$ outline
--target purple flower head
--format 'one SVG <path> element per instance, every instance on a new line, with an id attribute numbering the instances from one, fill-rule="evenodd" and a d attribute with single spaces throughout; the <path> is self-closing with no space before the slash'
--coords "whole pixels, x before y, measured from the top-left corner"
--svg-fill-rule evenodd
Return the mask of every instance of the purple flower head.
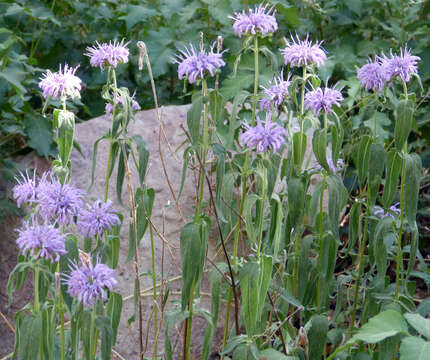
<path id="1" fill-rule="evenodd" d="M 49 96 L 54 100 L 59 97 L 62 101 L 69 97 L 72 98 L 80 98 L 81 81 L 75 74 L 79 66 L 73 68 L 65 64 L 63 70 L 60 65 L 59 71 L 54 73 L 49 70 L 46 72 L 39 83 L 39 87 L 43 90 L 43 96 L 45 99 Z"/>
<path id="2" fill-rule="evenodd" d="M 135 91 L 131 97 L 130 96 L 132 109 L 133 111 L 137 111 L 141 109 L 140 105 L 139 104 L 135 99 Z M 112 113 L 113 109 L 113 104 L 111 103 L 106 103 L 105 108 L 106 115 L 110 115 Z M 123 105 L 124 102 L 122 96 L 121 97 L 118 93 L 117 95 L 117 104 L 119 104 Z"/>
<path id="3" fill-rule="evenodd" d="M 128 62 L 129 52 L 127 47 L 128 43 L 124 43 L 124 39 L 122 39 L 121 42 L 113 41 L 115 42 L 103 43 L 101 44 L 97 42 L 93 47 L 86 47 L 88 52 L 84 55 L 90 57 L 90 62 L 91 66 L 95 67 L 99 67 L 102 69 L 107 66 L 111 66 L 115 68 L 120 64 Z"/>
<path id="4" fill-rule="evenodd" d="M 77 216 L 83 205 L 82 199 L 83 193 L 82 191 L 68 184 L 61 184 L 61 182 L 52 176 L 45 176 L 44 180 L 40 182 L 37 189 L 38 193 L 38 200 L 39 202 L 37 208 L 40 215 L 46 219 L 55 220 L 61 225 L 67 225 L 72 222 L 74 216 Z"/>
<path id="5" fill-rule="evenodd" d="M 327 58 L 325 53 L 321 46 L 322 42 L 317 41 L 314 45 L 309 39 L 309 35 L 307 35 L 305 40 L 301 40 L 296 33 L 296 39 L 291 35 L 291 41 L 287 43 L 286 47 L 280 50 L 284 57 L 284 61 L 286 65 L 289 64 L 292 66 L 298 66 L 296 67 L 306 66 L 311 64 L 315 64 L 319 67 L 323 66 Z"/>
<path id="6" fill-rule="evenodd" d="M 249 147 L 249 149 L 256 147 L 257 153 L 265 152 L 271 149 L 276 152 L 280 149 L 285 142 L 288 132 L 282 127 L 271 121 L 271 112 L 266 112 L 266 118 L 264 128 L 259 117 L 257 115 L 257 125 L 254 127 L 249 126 L 248 124 L 244 124 L 246 131 L 240 135 L 240 142 L 245 145 Z"/>
<path id="7" fill-rule="evenodd" d="M 397 203 L 393 205 L 387 210 L 387 211 L 381 207 L 379 206 L 374 206 L 373 209 L 373 214 L 378 217 L 382 219 L 389 217 L 393 219 L 395 219 L 395 215 L 396 216 L 400 215 L 401 211 L 399 208 L 400 204 L 401 203 Z"/>
<path id="8" fill-rule="evenodd" d="M 404 51 L 401 47 L 400 51 L 400 55 L 393 55 L 392 49 L 390 52 L 390 59 L 383 53 L 381 58 L 379 58 L 382 63 L 382 66 L 387 75 L 388 79 L 394 77 L 399 76 L 403 82 L 408 82 L 413 74 L 418 74 L 417 66 L 417 62 L 422 59 L 420 57 L 412 55 L 406 45 Z"/>
<path id="9" fill-rule="evenodd" d="M 257 8 L 257 5 L 254 9 L 250 9 L 248 14 L 244 11 L 241 13 L 234 12 L 234 16 L 229 16 L 229 18 L 234 20 L 233 28 L 235 33 L 240 37 L 243 35 L 250 35 L 248 34 L 256 35 L 258 31 L 263 36 L 269 33 L 273 33 L 278 29 L 278 25 L 275 16 L 276 12 L 274 7 L 267 9 L 268 5 L 260 4 Z"/>
<path id="10" fill-rule="evenodd" d="M 384 89 L 386 81 L 390 80 L 385 68 L 379 59 L 374 60 L 368 59 L 368 63 L 363 66 L 358 70 L 357 77 L 360 81 L 362 87 L 364 87 L 368 92 L 371 88 L 375 91 L 380 91 Z"/>
<path id="11" fill-rule="evenodd" d="M 111 230 L 113 225 L 120 225 L 120 220 L 118 216 L 112 207 L 111 201 L 105 202 L 98 200 L 93 203 L 94 204 L 86 209 L 82 209 L 79 215 L 79 219 L 77 224 L 81 233 L 87 237 L 94 237 L 95 235 L 102 236 L 103 232 L 108 229 Z"/>
<path id="12" fill-rule="evenodd" d="M 107 294 L 106 287 L 110 292 L 116 286 L 117 282 L 114 270 L 103 264 L 98 261 L 93 265 L 90 260 L 87 264 L 84 263 L 79 267 L 76 262 L 71 264 L 71 271 L 69 275 L 63 275 L 64 282 L 68 287 L 68 292 L 72 297 L 76 297 L 78 301 L 82 303 L 85 307 L 93 307 L 97 300 L 101 299 L 104 302 L 107 298 Z"/>
<path id="13" fill-rule="evenodd" d="M 264 110 L 271 111 L 271 103 L 273 103 L 274 107 L 277 108 L 281 105 L 284 100 L 288 95 L 288 88 L 290 84 L 290 73 L 285 81 L 282 73 L 281 76 L 277 78 L 274 78 L 274 84 L 268 88 L 263 87 L 264 91 L 262 92 L 267 96 L 260 100 L 260 110 Z"/>
<path id="14" fill-rule="evenodd" d="M 21 207 L 22 203 L 34 203 L 37 199 L 37 191 L 36 172 L 34 172 L 33 177 L 29 177 L 28 170 L 24 173 L 20 173 L 19 176 L 16 176 L 15 179 L 17 183 L 13 188 L 13 198 L 16 200 L 18 207 Z"/>
<path id="15" fill-rule="evenodd" d="M 55 262 L 59 261 L 59 257 L 67 253 L 65 246 L 65 240 L 66 234 L 61 233 L 60 229 L 48 224 L 39 224 L 34 216 L 31 222 L 25 222 L 23 229 L 18 230 L 18 237 L 16 241 L 19 248 L 24 255 L 29 255 L 37 259 L 41 258 Z"/>
<path id="16" fill-rule="evenodd" d="M 339 174 L 343 169 L 345 165 L 343 159 L 339 158 L 338 159 L 335 167 L 332 156 L 331 151 L 327 153 L 327 162 L 332 173 L 337 174 Z M 316 170 L 320 171 L 323 169 L 321 165 L 317 164 L 315 167 Z"/>
<path id="17" fill-rule="evenodd" d="M 340 102 L 344 99 L 340 91 L 326 86 L 323 91 L 321 88 L 314 89 L 306 93 L 304 103 L 307 110 L 312 109 L 316 117 L 323 110 L 328 114 L 332 112 L 332 105 L 340 106 Z"/>
<path id="18" fill-rule="evenodd" d="M 212 77 L 216 70 L 226 65 L 222 57 L 222 55 L 226 50 L 219 53 L 213 51 L 215 43 L 213 43 L 209 52 L 206 52 L 202 46 L 198 52 L 191 43 L 190 48 L 186 48 L 179 53 L 173 61 L 174 63 L 178 64 L 178 75 L 179 79 L 188 78 L 189 83 L 195 83 L 198 78 L 203 79 L 205 72 L 209 72 Z"/>

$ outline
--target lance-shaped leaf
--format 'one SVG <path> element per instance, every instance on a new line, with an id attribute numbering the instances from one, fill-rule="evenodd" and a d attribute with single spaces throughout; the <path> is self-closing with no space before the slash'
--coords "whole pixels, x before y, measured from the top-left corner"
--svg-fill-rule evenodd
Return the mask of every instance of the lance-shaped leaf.
<path id="1" fill-rule="evenodd" d="M 290 178 L 287 183 L 288 200 L 289 208 L 289 216 L 294 227 L 296 227 L 302 223 L 304 219 L 304 215 L 305 193 L 304 186 L 299 178 Z"/>
<path id="2" fill-rule="evenodd" d="M 368 176 L 368 184 L 369 200 L 371 205 L 374 205 L 378 194 L 386 159 L 386 153 L 383 145 L 379 144 L 372 144 L 370 148 L 371 157 L 371 161 L 369 161 Z"/>
<path id="3" fill-rule="evenodd" d="M 392 203 L 397 189 L 399 177 L 402 165 L 402 161 L 401 157 L 399 153 L 396 149 L 392 149 L 388 152 L 387 159 L 387 163 L 385 179 L 385 183 L 382 196 L 382 202 L 385 208 L 389 208 Z"/>
<path id="4" fill-rule="evenodd" d="M 327 338 L 328 326 L 328 320 L 327 316 L 321 315 L 315 315 L 311 320 L 311 326 L 308 333 L 309 345 L 309 359 L 321 359 L 323 354 Z"/>
<path id="5" fill-rule="evenodd" d="M 333 163 L 336 165 L 338 160 L 340 152 L 344 137 L 344 131 L 342 126 L 336 127 L 338 126 L 333 125 L 329 128 L 331 129 L 332 149 L 332 155 Z"/>
<path id="6" fill-rule="evenodd" d="M 370 136 L 366 135 L 361 140 L 359 146 L 357 158 L 357 168 L 359 181 L 361 185 L 363 185 L 366 179 L 368 174 L 369 162 L 370 158 L 371 140 Z"/>
<path id="7" fill-rule="evenodd" d="M 305 155 L 307 143 L 307 138 L 305 133 L 303 133 L 301 137 L 300 131 L 293 134 L 293 152 L 294 164 L 298 167 L 300 166 L 299 165 L 303 163 L 303 160 Z"/>
<path id="8" fill-rule="evenodd" d="M 323 168 L 329 172 L 330 168 L 328 164 L 326 156 L 327 144 L 327 134 L 325 130 L 323 129 L 317 129 L 314 134 L 312 141 L 313 151 L 318 162 Z"/>
<path id="9" fill-rule="evenodd" d="M 345 206 L 347 201 L 348 193 L 343 183 L 339 177 L 335 175 L 331 175 L 327 177 L 328 197 L 328 212 L 330 227 L 337 240 L 339 237 L 339 219 L 340 213 Z"/>
<path id="10" fill-rule="evenodd" d="M 73 113 L 69 111 L 65 110 L 60 110 L 56 109 L 54 112 L 54 128 L 57 128 L 57 141 L 60 159 L 63 165 L 67 165 L 69 158 L 73 145 L 75 126 L 75 118 Z"/>
<path id="11" fill-rule="evenodd" d="M 191 108 L 187 111 L 187 125 L 193 145 L 198 145 L 200 136 L 201 121 L 202 117 L 203 105 L 203 99 L 201 95 L 193 96 Z"/>
<path id="12" fill-rule="evenodd" d="M 414 109 L 412 101 L 405 99 L 403 99 L 398 102 L 396 110 L 396 120 L 394 132 L 395 143 L 398 150 L 401 151 L 409 135 L 412 128 L 413 116 Z"/>
<path id="13" fill-rule="evenodd" d="M 404 158 L 406 170 L 406 175 L 404 181 L 404 202 L 406 217 L 410 227 L 414 229 L 416 228 L 416 218 L 418 199 L 420 182 L 422 177 L 422 167 L 421 158 L 416 154 L 407 154 Z"/>

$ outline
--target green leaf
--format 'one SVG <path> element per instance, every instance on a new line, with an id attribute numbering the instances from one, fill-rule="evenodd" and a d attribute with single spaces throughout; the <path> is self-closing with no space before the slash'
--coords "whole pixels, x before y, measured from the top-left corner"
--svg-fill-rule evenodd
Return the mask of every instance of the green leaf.
<path id="1" fill-rule="evenodd" d="M 420 338 L 416 337 L 409 336 L 411 337 L 406 337 L 401 341 L 400 350 L 400 360 L 426 360 L 429 358 L 430 350 L 430 343 Z"/>
<path id="2" fill-rule="evenodd" d="M 294 227 L 296 227 L 301 224 L 304 220 L 304 211 L 305 193 L 304 186 L 300 179 L 296 178 L 290 178 L 287 183 L 288 200 L 289 210 L 289 216 Z"/>
<path id="3" fill-rule="evenodd" d="M 328 197 L 328 214 L 332 232 L 335 236 L 337 240 L 339 236 L 339 221 L 340 213 L 345 206 L 348 197 L 348 193 L 342 181 L 338 176 L 334 175 L 330 175 L 327 177 Z"/>
<path id="4" fill-rule="evenodd" d="M 16 67 L 8 66 L 2 71 L 0 71 L 0 78 L 2 78 L 8 82 L 14 89 L 18 95 L 19 95 L 22 99 L 27 92 L 27 91 L 26 87 L 21 83 L 25 80 L 26 72 Z"/>
<path id="5" fill-rule="evenodd" d="M 77 245 L 77 241 L 76 237 L 72 236 L 68 236 L 65 242 L 67 253 L 60 258 L 59 265 L 60 272 L 63 274 L 70 274 L 70 263 L 79 261 L 79 251 Z M 65 303 L 71 313 L 73 299 L 67 291 L 68 289 L 67 285 L 62 283 L 61 286 L 61 293 Z"/>
<path id="6" fill-rule="evenodd" d="M 186 309 L 189 302 L 192 289 L 198 286 L 203 270 L 204 261 L 208 236 L 208 230 L 206 221 L 201 221 L 201 224 L 193 222 L 187 224 L 181 229 L 180 240 L 181 259 L 182 267 L 182 312 Z"/>
<path id="7" fill-rule="evenodd" d="M 113 292 L 111 292 L 109 298 L 106 308 L 106 315 L 110 318 L 110 322 L 113 333 L 113 337 L 112 344 L 116 344 L 117 335 L 117 331 L 119 324 L 121 315 L 123 300 L 121 295 L 117 293 Z"/>
<path id="8" fill-rule="evenodd" d="M 229 78 L 223 81 L 222 86 L 220 92 L 226 100 L 229 100 L 235 96 L 243 90 L 248 89 L 252 84 L 254 80 L 254 74 L 246 74 L 244 75 L 238 75 L 235 77 Z"/>
<path id="9" fill-rule="evenodd" d="M 326 342 L 328 329 L 328 320 L 327 316 L 321 315 L 317 315 L 311 318 L 311 327 L 308 332 L 309 346 L 309 359 L 321 359 L 323 354 Z"/>
<path id="10" fill-rule="evenodd" d="M 245 222 L 247 236 L 252 244 L 256 244 L 257 237 L 255 225 L 253 220 L 252 211 L 254 205 L 259 198 L 257 194 L 252 194 L 248 196 L 247 195 L 244 205 L 244 211 L 243 211 L 246 223 Z"/>
<path id="11" fill-rule="evenodd" d="M 419 314 L 406 313 L 404 316 L 411 326 L 421 335 L 427 338 L 427 340 L 430 340 L 430 319 L 425 318 Z"/>
<path id="12" fill-rule="evenodd" d="M 297 358 L 291 356 L 287 356 L 280 352 L 272 348 L 268 348 L 270 349 L 265 349 L 261 351 L 260 352 L 260 359 L 269 360 L 293 360 Z"/>
<path id="13" fill-rule="evenodd" d="M 140 135 L 135 135 L 131 138 L 136 145 L 138 154 L 138 169 L 140 186 L 143 186 L 144 181 L 147 169 L 147 165 L 149 160 L 149 151 L 147 145 L 147 144 Z"/>
<path id="14" fill-rule="evenodd" d="M 124 20 L 127 28 L 128 33 L 137 23 L 141 22 L 143 23 L 157 14 L 157 11 L 142 5 L 136 5 L 128 4 L 124 14 L 127 14 L 120 17 L 119 16 L 119 20 Z"/>
<path id="15" fill-rule="evenodd" d="M 369 198 L 370 205 L 374 205 L 378 194 L 380 185 L 382 178 L 382 174 L 385 167 L 386 153 L 383 145 L 379 144 L 372 144 L 370 148 L 370 152 L 372 156 L 372 160 L 369 162 L 368 175 L 368 180 L 369 186 L 368 185 Z"/>
<path id="16" fill-rule="evenodd" d="M 398 150 L 401 151 L 409 135 L 412 128 L 412 124 L 413 116 L 414 109 L 412 101 L 403 99 L 398 102 L 396 110 L 397 117 L 396 120 L 394 132 L 395 143 Z"/>
<path id="17" fill-rule="evenodd" d="M 60 110 L 56 109 L 54 112 L 54 128 L 58 128 L 58 133 L 57 142 L 59 150 L 59 155 L 63 166 L 67 164 L 69 160 L 69 158 L 73 145 L 75 126 L 75 118 L 73 113 L 69 111 L 65 110 Z"/>
<path id="18" fill-rule="evenodd" d="M 358 161 L 357 168 L 359 181 L 362 186 L 367 178 L 369 165 L 370 156 L 371 140 L 370 136 L 366 135 L 361 140 L 359 145 L 357 161 Z"/>
<path id="19" fill-rule="evenodd" d="M 389 208 L 392 203 L 397 189 L 399 177 L 402 165 L 402 160 L 397 150 L 392 148 L 388 153 L 387 160 L 386 174 L 385 183 L 382 196 L 382 202 L 385 208 Z"/>
<path id="20" fill-rule="evenodd" d="M 344 137 L 344 131 L 342 126 L 338 127 L 334 125 L 333 125 L 329 128 L 331 129 L 332 147 L 332 154 L 333 164 L 337 164 L 338 159 Z"/>
<path id="21" fill-rule="evenodd" d="M 323 129 L 317 129 L 314 133 L 313 137 L 312 142 L 313 151 L 318 162 L 326 171 L 330 172 L 330 168 L 327 162 L 326 155 L 327 144 L 327 140 L 326 131 Z"/>
<path id="22" fill-rule="evenodd" d="M 42 320 L 41 313 L 35 315 L 31 314 L 23 319 L 19 330 L 20 334 L 20 338 L 19 349 L 20 359 L 33 360 L 38 359 L 40 341 L 42 334 Z"/>
<path id="23" fill-rule="evenodd" d="M 404 181 L 404 198 L 405 212 L 408 223 L 411 228 L 416 229 L 416 217 L 418 201 L 419 193 L 419 189 L 420 183 L 422 176 L 422 169 L 421 158 L 417 154 L 413 153 L 411 154 L 406 154 L 404 159 L 406 163 L 406 175 Z"/>
<path id="24" fill-rule="evenodd" d="M 40 116 L 27 115 L 24 119 L 24 124 L 26 132 L 28 136 L 28 142 L 29 146 L 36 150 L 37 154 L 44 156 L 45 158 L 49 158 L 49 156 L 54 156 L 56 152 L 56 147 L 53 141 L 53 133 L 48 119 Z"/>
<path id="25" fill-rule="evenodd" d="M 201 123 L 203 107 L 203 99 L 201 95 L 197 95 L 193 97 L 192 104 L 191 108 L 187 111 L 187 125 L 193 145 L 199 145 Z"/>
<path id="26" fill-rule="evenodd" d="M 369 343 L 376 343 L 400 333 L 407 333 L 407 325 L 404 319 L 400 313 L 394 310 L 390 309 L 380 313 L 369 320 L 369 322 L 362 326 L 362 327 L 354 337 L 354 339 L 363 341 Z"/>
<path id="27" fill-rule="evenodd" d="M 307 142 L 307 138 L 305 133 L 301 134 L 303 135 L 302 138 L 300 132 L 296 132 L 293 136 L 293 147 L 294 163 L 297 167 L 298 165 L 303 163 L 303 160 L 306 152 Z M 301 146 L 301 153 L 300 150 L 300 144 Z"/>
<path id="28" fill-rule="evenodd" d="M 111 325 L 110 319 L 105 316 L 97 316 L 95 320 L 95 325 L 97 329 L 99 329 L 101 336 L 101 360 L 111 360 L 111 353 L 113 341 L 113 331 Z"/>
<path id="29" fill-rule="evenodd" d="M 91 176 L 91 183 L 89 187 L 89 191 L 94 183 L 94 181 L 95 171 L 97 162 L 97 158 L 98 146 L 101 140 L 108 138 L 106 136 L 102 136 L 95 141 L 93 147 L 92 163 Z"/>

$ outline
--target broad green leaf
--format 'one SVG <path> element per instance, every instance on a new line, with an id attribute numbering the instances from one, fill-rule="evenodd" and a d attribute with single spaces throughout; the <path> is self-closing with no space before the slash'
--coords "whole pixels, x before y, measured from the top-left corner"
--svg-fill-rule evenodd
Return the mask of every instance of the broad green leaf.
<path id="1" fill-rule="evenodd" d="M 193 97 L 192 107 L 187 111 L 187 125 L 188 129 L 193 145 L 197 146 L 199 144 L 201 124 L 202 119 L 203 103 L 203 99 L 199 94 Z"/>
<path id="2" fill-rule="evenodd" d="M 396 149 L 392 149 L 388 152 L 387 161 L 386 174 L 385 183 L 382 196 L 382 202 L 385 208 L 389 208 L 392 203 L 397 189 L 399 176 L 400 174 L 402 164 L 402 160 L 399 154 Z"/>
<path id="3" fill-rule="evenodd" d="M 222 86 L 220 89 L 220 93 L 223 95 L 226 100 L 229 100 L 242 91 L 248 89 L 252 84 L 254 80 L 254 75 L 250 74 L 240 75 L 239 74 L 235 77 L 229 78 L 223 81 Z"/>
<path id="4" fill-rule="evenodd" d="M 314 132 L 312 143 L 313 151 L 318 162 L 326 171 L 330 172 L 330 168 L 328 164 L 326 156 L 327 144 L 327 135 L 325 130 L 323 129 L 319 129 Z"/>
<path id="5" fill-rule="evenodd" d="M 327 316 L 321 315 L 317 315 L 311 318 L 311 326 L 308 332 L 309 346 L 309 359 L 321 359 L 324 352 L 327 337 L 328 327 L 328 320 Z"/>
<path id="6" fill-rule="evenodd" d="M 212 90 L 209 94 L 209 112 L 211 116 L 212 122 L 216 125 L 223 122 L 224 118 L 223 117 L 225 110 L 225 106 L 226 102 L 222 95 L 216 90 Z"/>
<path id="7" fill-rule="evenodd" d="M 422 169 L 421 158 L 417 154 L 413 153 L 414 154 L 407 154 L 404 159 L 406 163 L 406 175 L 404 181 L 404 202 L 406 217 L 410 227 L 414 229 L 416 228 L 416 217 L 418 201 L 419 191 L 420 182 L 422 177 Z"/>
<path id="8" fill-rule="evenodd" d="M 294 227 L 296 227 L 302 223 L 303 223 L 304 211 L 305 193 L 304 186 L 300 179 L 296 178 L 290 178 L 287 183 L 288 200 L 289 210 L 289 216 Z"/>
<path id="9" fill-rule="evenodd" d="M 408 322 L 419 334 L 423 336 L 428 340 L 430 340 L 430 319 L 425 318 L 419 314 L 406 313 L 404 316 Z"/>
<path id="10" fill-rule="evenodd" d="M 302 165 L 305 154 L 307 145 L 307 138 L 305 133 L 301 134 L 303 135 L 302 138 L 300 132 L 296 132 L 293 136 L 293 151 L 294 163 L 298 168 L 300 163 Z M 300 152 L 300 148 L 301 146 L 301 150 Z"/>
<path id="11" fill-rule="evenodd" d="M 370 148 L 371 157 L 371 161 L 369 162 L 368 175 L 368 184 L 369 200 L 370 204 L 374 205 L 376 201 L 382 177 L 382 174 L 385 167 L 386 153 L 383 145 L 379 144 L 372 144 Z"/>
<path id="12" fill-rule="evenodd" d="M 260 298 L 259 286 L 261 277 L 260 269 L 257 262 L 248 262 L 243 267 L 240 274 L 241 303 L 241 306 L 243 311 L 244 321 L 248 336 L 249 335 L 254 335 L 256 330 L 260 306 L 259 302 Z"/>
<path id="13" fill-rule="evenodd" d="M 26 132 L 28 136 L 28 142 L 29 146 L 36 150 L 38 154 L 47 158 L 56 154 L 56 147 L 53 141 L 53 134 L 51 126 L 48 119 L 41 116 L 35 116 L 29 115 L 24 118 L 24 123 Z"/>
<path id="14" fill-rule="evenodd" d="M 33 360 L 38 359 L 40 341 L 42 334 L 42 320 L 41 313 L 35 315 L 31 314 L 23 319 L 19 330 L 20 334 L 20 338 L 19 349 L 20 359 Z"/>
<path id="15" fill-rule="evenodd" d="M 362 327 L 354 337 L 354 339 L 363 341 L 369 343 L 376 343 L 395 335 L 401 333 L 407 334 L 407 325 L 402 315 L 398 312 L 394 310 L 389 309 L 382 312 L 375 316 L 370 319 L 368 323 L 364 324 Z"/>
<path id="16" fill-rule="evenodd" d="M 111 325 L 110 319 L 105 316 L 97 316 L 95 320 L 95 324 L 96 328 L 100 331 L 101 339 L 101 360 L 111 360 L 111 353 L 113 342 L 113 331 Z"/>
<path id="17" fill-rule="evenodd" d="M 413 115 L 414 109 L 412 101 L 403 99 L 398 102 L 396 110 L 397 115 L 395 125 L 394 136 L 397 149 L 400 151 L 402 150 L 412 128 Z"/>
<path id="18" fill-rule="evenodd" d="M 429 358 L 430 350 L 430 342 L 424 340 L 420 338 L 416 337 L 409 336 L 404 338 L 401 342 L 400 349 L 400 360 L 426 360 Z"/>
<path id="19" fill-rule="evenodd" d="M 371 140 L 370 136 L 367 135 L 363 137 L 362 138 L 359 145 L 357 160 L 358 164 L 357 165 L 358 176 L 360 184 L 363 185 L 366 179 L 368 174 L 370 154 L 371 144 Z"/>
<path id="20" fill-rule="evenodd" d="M 296 358 L 291 356 L 287 356 L 280 352 L 272 348 L 268 348 L 270 349 L 267 349 L 260 351 L 260 359 L 269 360 L 295 360 Z"/>
<path id="21" fill-rule="evenodd" d="M 128 33 L 134 26 L 140 22 L 144 22 L 156 15 L 157 11 L 153 9 L 147 7 L 143 5 L 136 5 L 128 4 L 125 13 L 126 15 L 119 17 L 119 20 L 124 20 L 126 24 L 127 29 Z"/>

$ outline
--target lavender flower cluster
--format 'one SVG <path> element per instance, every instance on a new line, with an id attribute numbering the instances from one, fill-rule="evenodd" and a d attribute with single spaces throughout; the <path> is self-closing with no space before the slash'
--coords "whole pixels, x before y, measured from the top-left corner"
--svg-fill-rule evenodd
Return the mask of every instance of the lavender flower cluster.
<path id="1" fill-rule="evenodd" d="M 394 220 L 396 216 L 400 215 L 401 211 L 399 207 L 400 203 L 399 202 L 395 204 L 391 206 L 390 206 L 388 210 L 386 210 L 379 206 L 374 206 L 373 209 L 373 214 L 378 217 L 382 219 L 389 217 L 390 218 Z"/>
<path id="2" fill-rule="evenodd" d="M 268 8 L 267 4 L 265 5 L 261 4 L 254 9 L 250 9 L 248 13 L 243 10 L 241 14 L 236 12 L 233 16 L 228 17 L 234 20 L 233 28 L 235 33 L 240 37 L 243 35 L 255 35 L 259 33 L 264 36 L 269 33 L 273 33 L 278 29 L 278 25 L 275 17 L 275 13 L 274 7 Z"/>
<path id="3" fill-rule="evenodd" d="M 25 204 L 30 205 L 33 211 L 31 218 L 23 224 L 23 228 L 18 230 L 17 244 L 23 255 L 31 257 L 36 260 L 43 259 L 52 262 L 58 262 L 62 256 L 67 253 L 65 243 L 68 233 L 63 231 L 64 227 L 73 223 L 77 220 L 77 228 L 82 235 L 88 237 L 102 236 L 105 230 L 112 230 L 113 226 L 120 224 L 120 220 L 113 208 L 111 202 L 103 202 L 97 199 L 93 205 L 86 205 L 83 199 L 84 193 L 79 189 L 69 184 L 63 184 L 54 176 L 46 171 L 39 179 L 35 174 L 31 176 L 27 172 L 16 177 L 17 184 L 13 189 L 13 196 L 20 208 Z M 86 306 L 92 306 L 97 299 L 106 300 L 106 293 L 105 288 L 112 289 L 116 283 L 114 271 L 103 264 L 98 264 L 93 267 L 89 266 L 88 271 L 74 266 L 71 274 L 66 276 L 69 294 L 74 296 Z M 82 273 L 80 276 L 74 275 L 78 270 Z"/>
<path id="4" fill-rule="evenodd" d="M 399 77 L 404 83 L 409 82 L 412 76 L 413 75 L 418 73 L 417 64 L 420 58 L 411 54 L 407 46 L 404 49 L 400 48 L 400 55 L 394 54 L 391 48 L 390 52 L 390 56 L 386 56 L 383 52 L 380 56 L 376 56 L 374 60 L 368 58 L 368 62 L 358 70 L 357 77 L 360 81 L 361 85 L 368 91 L 371 89 L 376 92 L 381 91 L 385 88 L 386 83 L 388 83 L 394 78 Z"/>

